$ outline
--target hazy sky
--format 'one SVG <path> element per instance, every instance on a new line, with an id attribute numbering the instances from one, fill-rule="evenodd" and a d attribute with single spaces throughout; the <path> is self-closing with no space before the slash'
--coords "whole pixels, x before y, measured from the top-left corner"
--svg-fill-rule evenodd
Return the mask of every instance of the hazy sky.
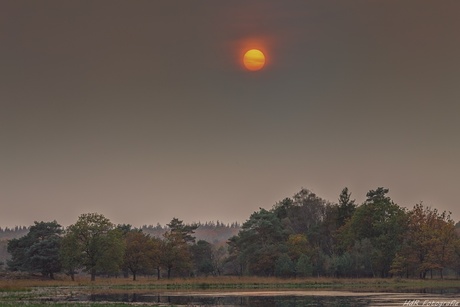
<path id="1" fill-rule="evenodd" d="M 260 207 L 268 208 L 305 187 L 327 200 L 336 201 L 342 188 L 347 185 L 359 203 L 363 201 L 368 190 L 382 186 L 390 189 L 390 197 L 399 205 L 411 208 L 418 202 L 452 212 L 455 220 L 459 220 L 460 146 L 460 1 L 391 0 L 317 1 L 242 0 L 220 1 L 45 1 L 4 0 L 0 5 L 0 226 L 30 225 L 35 221 L 56 220 L 65 226 L 74 223 L 81 213 L 100 212 L 116 223 L 164 224 L 177 217 L 187 222 L 215 220 L 243 222 Z M 260 72 L 248 72 L 241 65 L 243 52 L 255 47 L 265 52 L 268 64 Z"/>

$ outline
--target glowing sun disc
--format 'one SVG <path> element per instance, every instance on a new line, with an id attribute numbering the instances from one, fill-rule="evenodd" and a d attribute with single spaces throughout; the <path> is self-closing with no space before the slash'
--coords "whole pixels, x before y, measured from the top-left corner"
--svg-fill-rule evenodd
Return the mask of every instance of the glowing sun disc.
<path id="1" fill-rule="evenodd" d="M 259 70 L 263 68 L 265 64 L 265 56 L 260 50 L 256 49 L 252 49 L 247 51 L 244 55 L 243 60 L 244 65 L 247 69 L 251 71 L 255 71 Z"/>

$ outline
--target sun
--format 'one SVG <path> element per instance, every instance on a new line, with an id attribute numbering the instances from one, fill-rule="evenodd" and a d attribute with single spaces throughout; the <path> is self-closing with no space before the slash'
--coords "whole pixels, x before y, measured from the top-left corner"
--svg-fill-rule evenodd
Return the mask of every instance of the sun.
<path id="1" fill-rule="evenodd" d="M 252 49 L 247 51 L 244 55 L 243 60 L 244 65 L 248 70 L 253 71 L 257 71 L 263 68 L 265 64 L 265 56 L 263 52 L 257 49 Z"/>

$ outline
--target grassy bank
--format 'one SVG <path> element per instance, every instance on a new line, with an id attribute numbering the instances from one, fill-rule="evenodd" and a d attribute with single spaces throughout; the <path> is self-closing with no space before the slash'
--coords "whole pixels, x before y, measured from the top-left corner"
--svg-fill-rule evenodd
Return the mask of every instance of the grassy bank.
<path id="1" fill-rule="evenodd" d="M 21 280 L 0 280 L 0 292 L 27 291 L 36 288 L 45 288 L 61 287 L 95 289 L 133 289 L 184 290 L 215 289 L 219 290 L 226 289 L 230 290 L 235 289 L 341 289 L 365 291 L 383 291 L 390 289 L 451 288 L 451 287 L 460 288 L 460 280 L 438 279 L 391 279 L 369 278 L 364 279 L 332 278 L 306 278 L 286 279 L 271 277 L 215 277 L 168 279 L 157 280 L 153 278 L 140 278 L 136 281 L 123 278 L 98 278 L 95 282 L 91 282 L 88 278 L 81 277 L 73 281 L 65 277 L 59 277 L 55 280 L 19 279 Z"/>

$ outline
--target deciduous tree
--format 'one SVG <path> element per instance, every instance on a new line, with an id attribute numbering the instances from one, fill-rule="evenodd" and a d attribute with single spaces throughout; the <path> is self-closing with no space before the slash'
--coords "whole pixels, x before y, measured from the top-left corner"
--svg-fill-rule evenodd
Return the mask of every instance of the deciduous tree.
<path id="1" fill-rule="evenodd" d="M 81 266 L 83 261 L 82 256 L 82 252 L 78 249 L 80 248 L 78 240 L 75 233 L 70 233 L 66 232 L 61 241 L 61 246 L 59 252 L 59 256 L 64 272 L 71 277 L 71 280 L 74 281 L 75 279 L 75 275 Z"/>
<path id="2" fill-rule="evenodd" d="M 68 227 L 66 231 L 66 236 L 74 237 L 76 241 L 76 248 L 75 253 L 79 256 L 75 258 L 81 260 L 81 265 L 91 276 L 91 281 L 94 281 L 97 273 L 102 271 L 107 272 L 114 272 L 118 271 L 123 260 L 124 245 L 121 232 L 115 229 L 115 225 L 108 219 L 101 214 L 93 213 L 89 213 L 80 215 L 76 223 Z"/>
<path id="3" fill-rule="evenodd" d="M 128 269 L 132 272 L 133 280 L 135 282 L 138 272 L 143 270 L 147 270 L 152 267 L 152 255 L 155 251 L 155 246 L 149 235 L 147 235 L 140 231 L 129 231 L 124 235 L 125 248 L 123 260 L 123 267 Z"/>
<path id="4" fill-rule="evenodd" d="M 442 278 L 443 274 L 443 269 L 455 259 L 455 247 L 459 239 L 455 231 L 454 222 L 446 212 L 440 213 L 435 209 L 418 204 L 408 213 L 408 228 L 404 236 L 404 242 L 403 247 L 393 262 L 393 271 L 397 273 L 404 272 L 408 275 L 412 273 L 418 274 L 419 278 L 425 278 L 427 273 L 434 270 L 439 270 Z"/>

